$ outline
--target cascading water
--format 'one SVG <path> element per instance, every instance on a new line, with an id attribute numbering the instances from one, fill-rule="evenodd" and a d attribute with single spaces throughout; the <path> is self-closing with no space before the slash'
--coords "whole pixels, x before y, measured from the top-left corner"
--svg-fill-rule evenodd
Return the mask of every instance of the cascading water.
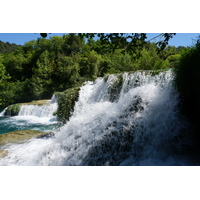
<path id="1" fill-rule="evenodd" d="M 0 114 L 0 135 L 4 133 L 10 132 L 13 131 L 29 129 L 41 131 L 47 131 L 45 132 L 51 131 L 54 126 L 57 130 L 57 126 L 58 124 L 56 120 L 56 116 L 52 115 L 57 109 L 57 105 L 58 107 L 56 100 L 52 104 L 50 99 L 45 101 L 44 100 L 39 104 L 43 103 L 43 105 L 36 105 L 26 104 L 21 106 L 19 112 L 17 116 L 12 117 L 5 111 L 9 108 L 5 108 Z"/>
<path id="2" fill-rule="evenodd" d="M 28 116 L 45 117 L 53 117 L 53 111 L 54 113 L 57 109 L 57 98 L 53 96 L 51 100 L 43 105 L 31 105 L 25 104 L 27 105 L 22 105 L 18 114 L 18 116 Z M 5 108 L 0 114 L 0 116 L 4 116 L 7 108 Z"/>
<path id="3" fill-rule="evenodd" d="M 53 94 L 52 99 L 51 97 L 50 103 L 57 103 L 58 97 L 56 94 Z"/>
<path id="4" fill-rule="evenodd" d="M 20 116 L 28 116 L 45 117 L 53 117 L 53 112 L 57 110 L 57 103 L 52 103 L 50 104 L 50 103 L 42 106 L 34 105 L 22 105 L 18 114 Z"/>
<path id="5" fill-rule="evenodd" d="M 1 113 L 0 111 L 0 116 L 4 116 L 6 109 L 6 107 Z"/>
<path id="6" fill-rule="evenodd" d="M 99 78 L 94 82 L 89 82 L 80 88 L 79 99 L 75 104 L 74 111 L 69 121 L 55 133 L 54 137 L 46 139 L 32 139 L 23 144 L 17 144 L 4 148 L 10 153 L 4 158 L 0 159 L 0 165 L 100 165 L 190 165 L 195 163 L 183 156 L 185 149 L 189 144 L 188 134 L 187 133 L 189 125 L 182 115 L 181 116 L 177 108 L 179 103 L 178 94 L 173 87 L 173 74 L 170 70 L 153 76 L 149 73 L 143 72 L 137 72 L 133 74 L 124 73 L 117 75 L 111 75 L 105 78 Z"/>

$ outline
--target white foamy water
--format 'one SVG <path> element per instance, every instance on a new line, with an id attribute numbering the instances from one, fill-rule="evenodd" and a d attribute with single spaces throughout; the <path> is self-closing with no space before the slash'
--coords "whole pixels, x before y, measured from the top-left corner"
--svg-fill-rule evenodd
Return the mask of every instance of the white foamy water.
<path id="1" fill-rule="evenodd" d="M 41 106 L 35 105 L 25 105 L 21 106 L 20 110 L 17 116 L 12 116 L 12 117 L 8 115 L 4 116 L 5 112 L 7 108 L 6 108 L 1 112 L 0 119 L 0 134 L 1 134 L 13 131 L 22 130 L 26 130 L 28 129 L 48 132 L 58 128 L 59 126 L 57 119 L 53 114 L 57 109 L 57 102 L 51 103 L 51 100 L 48 100 L 46 104 Z"/>
<path id="2" fill-rule="evenodd" d="M 58 105 L 57 102 L 57 98 L 56 98 L 53 96 L 51 100 L 48 101 L 50 102 L 43 105 L 22 105 L 20 108 L 20 110 L 17 116 L 13 117 L 13 118 L 21 120 L 27 120 L 31 122 L 29 123 L 42 123 L 51 122 L 56 120 L 56 117 L 52 115 L 57 109 Z M 5 108 L 0 114 L 0 116 L 4 116 L 5 112 L 7 108 Z"/>
<path id="3" fill-rule="evenodd" d="M 56 94 L 53 94 L 52 99 L 51 97 L 50 103 L 57 103 L 58 98 Z"/>
<path id="4" fill-rule="evenodd" d="M 5 108 L 1 113 L 0 111 L 0 116 L 4 116 L 5 112 L 7 108 Z"/>
<path id="5" fill-rule="evenodd" d="M 57 103 L 48 103 L 50 104 L 41 105 L 43 106 L 33 105 L 22 105 L 18 114 L 20 116 L 28 116 L 45 117 L 53 117 L 53 112 L 57 110 Z"/>
<path id="6" fill-rule="evenodd" d="M 187 129 L 189 125 L 180 114 L 177 108 L 179 102 L 178 97 L 178 93 L 174 90 L 172 81 L 173 77 L 172 71 L 167 71 L 155 76 L 141 72 L 137 72 L 133 74 L 124 73 L 123 75 L 111 75 L 106 78 L 99 78 L 94 82 L 89 82 L 85 85 L 81 87 L 79 98 L 75 105 L 74 111 L 70 119 L 59 131 L 55 133 L 55 137 L 44 139 L 32 139 L 23 144 L 19 144 L 13 145 L 6 149 L 9 151 L 8 156 L 0 160 L 0 165 L 100 165 L 189 165 L 193 164 L 190 160 L 183 156 L 185 146 L 189 145 L 187 135 Z"/>

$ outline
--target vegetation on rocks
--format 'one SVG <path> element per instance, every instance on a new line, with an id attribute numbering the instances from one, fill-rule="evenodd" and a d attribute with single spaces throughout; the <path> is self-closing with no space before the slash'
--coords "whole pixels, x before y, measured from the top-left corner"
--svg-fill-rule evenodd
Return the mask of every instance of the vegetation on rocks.
<path id="1" fill-rule="evenodd" d="M 123 80 L 123 73 L 119 73 L 121 74 L 117 74 L 115 78 L 113 79 L 112 83 L 108 89 L 108 93 L 110 101 L 113 102 L 117 100 L 118 100 L 119 95 L 122 88 Z M 105 77 L 105 80 L 109 79 L 107 78 L 109 77 Z"/>
<path id="2" fill-rule="evenodd" d="M 34 99 L 33 101 L 25 103 L 21 103 L 19 104 L 20 106 L 23 105 L 36 105 L 40 106 L 47 105 L 50 103 L 48 101 L 50 100 L 37 100 L 35 101 Z"/>
<path id="3" fill-rule="evenodd" d="M 8 106 L 8 107 L 5 112 L 5 115 L 8 116 L 14 116 L 18 115 L 18 114 L 20 110 L 20 105 L 19 104 L 16 104 L 12 105 Z"/>
<path id="4" fill-rule="evenodd" d="M 74 109 L 75 102 L 78 100 L 79 92 L 80 88 L 79 87 L 75 87 L 67 90 L 59 94 L 58 103 L 58 108 L 57 113 L 53 113 L 56 114 L 57 114 L 57 118 L 60 122 L 65 123 L 68 121 Z"/>

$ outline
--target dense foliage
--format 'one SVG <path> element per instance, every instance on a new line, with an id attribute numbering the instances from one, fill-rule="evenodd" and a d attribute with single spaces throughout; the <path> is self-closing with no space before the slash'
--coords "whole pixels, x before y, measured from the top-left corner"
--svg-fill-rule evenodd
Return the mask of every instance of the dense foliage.
<path id="1" fill-rule="evenodd" d="M 141 69 L 161 69 L 173 67 L 179 55 L 179 49 L 174 47 L 169 46 L 159 53 L 158 53 L 156 44 L 150 43 L 145 43 L 133 52 L 126 52 L 124 48 L 115 48 L 117 50 L 107 51 L 113 47 L 113 43 L 111 42 L 102 43 L 100 40 L 86 39 L 78 34 L 70 34 L 61 36 L 54 36 L 49 39 L 43 38 L 39 38 L 36 40 L 32 40 L 19 47 L 13 52 L 5 54 L 0 54 L 0 106 L 6 106 L 14 103 L 27 102 L 34 100 L 50 98 L 54 92 L 61 92 L 72 87 L 80 86 L 85 80 L 92 80 L 96 77 L 111 73 L 118 73 L 124 71 L 133 71 Z M 140 57 L 137 56 L 139 51 Z"/>
<path id="2" fill-rule="evenodd" d="M 200 146 L 200 134 L 199 135 L 200 128 L 199 124 L 200 118 L 200 38 L 194 46 L 186 49 L 182 51 L 180 57 L 179 61 L 176 65 L 175 70 L 175 83 L 182 97 L 183 107 L 183 113 L 187 116 L 190 121 L 194 123 L 196 131 L 195 135 L 195 139 L 199 144 Z"/>
<path id="3" fill-rule="evenodd" d="M 22 45 L 18 45 L 14 43 L 10 44 L 12 43 L 6 42 L 6 43 L 0 40 L 0 54 L 9 53 L 13 52 L 15 50 L 19 47 Z"/>
<path id="4" fill-rule="evenodd" d="M 125 52 L 129 52 L 136 53 L 137 50 L 143 48 L 143 45 L 147 43 L 146 38 L 147 40 L 147 34 L 145 33 L 78 33 L 79 37 L 83 38 L 84 37 L 92 39 L 98 36 L 101 47 L 102 49 L 103 47 L 105 51 L 116 51 L 114 50 L 119 49 L 123 48 Z M 153 38 L 161 37 L 163 38 L 156 43 L 157 47 L 159 47 L 159 51 L 164 49 L 168 45 L 168 41 L 177 33 L 162 33 Z M 40 35 L 44 38 L 46 38 L 48 34 L 46 33 L 40 33 Z M 140 52 L 138 52 L 138 55 L 140 55 Z"/>

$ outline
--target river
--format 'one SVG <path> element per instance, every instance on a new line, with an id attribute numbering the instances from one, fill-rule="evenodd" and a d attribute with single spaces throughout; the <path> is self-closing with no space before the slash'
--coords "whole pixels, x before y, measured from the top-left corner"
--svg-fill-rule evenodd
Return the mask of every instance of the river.
<path id="1" fill-rule="evenodd" d="M 75 105 L 73 114 L 68 122 L 56 131 L 54 137 L 46 139 L 33 139 L 22 144 L 15 144 L 3 148 L 10 153 L 0 160 L 0 165 L 35 165 L 77 166 L 90 165 L 94 166 L 101 165 L 123 166 L 132 165 L 152 166 L 179 165 L 198 165 L 199 163 L 187 153 L 187 149 L 192 145 L 189 137 L 190 125 L 185 118 L 179 111 L 179 95 L 173 86 L 173 72 L 171 70 L 155 75 L 145 72 L 125 73 L 96 79 L 94 82 L 88 82 L 80 88 L 79 99 Z M 48 130 L 53 129 L 55 121 L 46 121 L 42 122 L 41 117 L 38 124 L 37 118 L 28 116 L 18 116 L 9 118 L 2 118 L 4 129 L 11 130 L 12 126 L 19 129 L 29 127 L 35 130 Z"/>

